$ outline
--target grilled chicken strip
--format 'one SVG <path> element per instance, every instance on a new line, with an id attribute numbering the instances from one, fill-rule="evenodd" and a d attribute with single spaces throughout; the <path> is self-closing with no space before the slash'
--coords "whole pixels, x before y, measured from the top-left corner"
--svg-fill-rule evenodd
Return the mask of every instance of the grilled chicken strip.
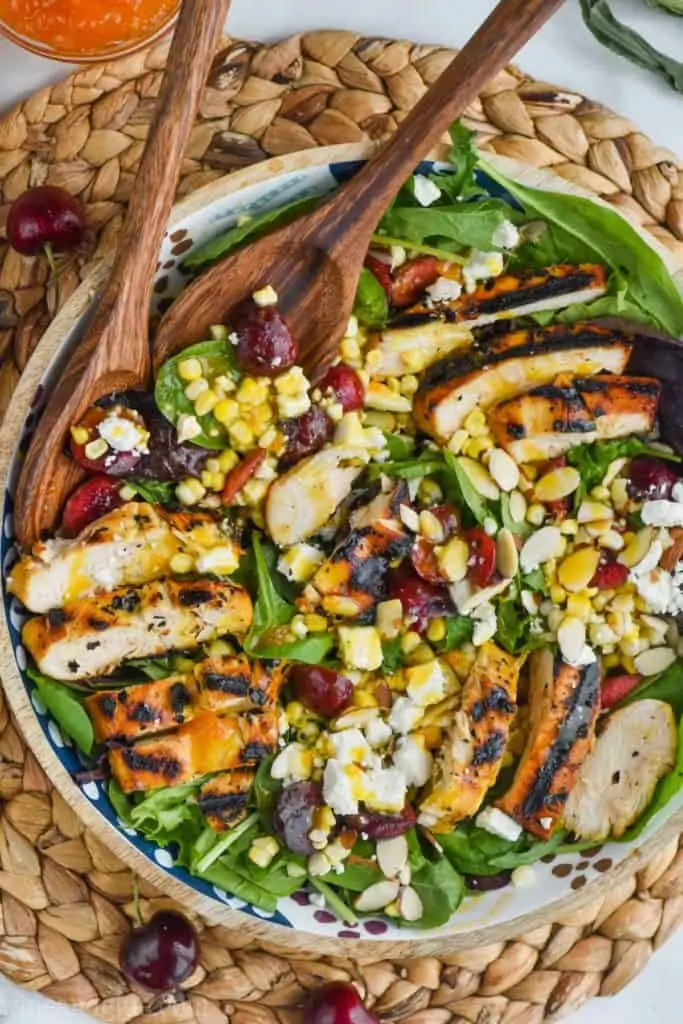
<path id="1" fill-rule="evenodd" d="M 367 450 L 351 446 L 332 446 L 304 459 L 272 484 L 266 497 L 265 512 L 266 526 L 271 537 L 278 546 L 287 547 L 306 539 L 324 525 L 351 491 L 353 483 L 362 471 L 368 460 Z"/>
<path id="2" fill-rule="evenodd" d="M 436 763 L 432 781 L 420 807 L 419 823 L 437 833 L 450 831 L 454 824 L 477 813 L 488 791 L 498 777 L 509 737 L 510 727 L 517 710 L 517 686 L 522 660 L 511 655 L 492 643 L 486 643 L 480 648 L 475 662 L 463 689 L 461 708 L 455 714 L 440 755 Z"/>
<path id="3" fill-rule="evenodd" d="M 599 711 L 600 679 L 597 663 L 582 667 L 572 667 L 545 649 L 532 654 L 530 660 L 530 734 L 511 787 L 495 805 L 529 832 L 543 839 L 549 838 L 557 822 L 561 817 L 570 794 L 575 785 L 583 764 L 593 745 L 596 719 Z"/>
<path id="4" fill-rule="evenodd" d="M 251 664 L 244 655 L 232 655 L 206 660 L 196 665 L 193 671 L 116 690 L 103 690 L 86 699 L 85 704 L 92 721 L 96 738 L 101 742 L 124 743 L 151 734 L 166 731 L 191 720 L 205 711 L 212 711 L 219 715 L 266 708 L 275 704 L 283 674 L 281 669 L 275 669 L 271 676 L 259 661 Z"/>
<path id="5" fill-rule="evenodd" d="M 544 384 L 549 384 L 560 374 L 572 372 L 587 376 L 602 371 L 622 373 L 632 351 L 631 336 L 623 332 L 591 324 L 577 324 L 570 327 L 559 325 L 526 333 L 532 340 L 519 344 L 520 332 L 513 332 L 511 336 L 497 337 L 493 343 L 484 343 L 466 354 L 452 356 L 438 362 L 426 371 L 414 401 L 415 419 L 420 429 L 438 440 L 446 441 L 460 428 L 471 411 L 477 407 L 485 409 Z"/>
<path id="6" fill-rule="evenodd" d="M 658 781 L 674 767 L 679 737 L 671 704 L 651 699 L 638 701 L 611 714 L 592 751 L 582 766 L 577 783 L 566 805 L 563 824 L 581 838 L 601 842 L 609 836 L 619 837 L 636 821 L 651 802 Z"/>
<path id="7" fill-rule="evenodd" d="M 43 673 L 58 680 L 75 681 L 109 673 L 126 659 L 158 656 L 174 649 L 191 649 L 227 634 L 244 634 L 252 624 L 253 608 L 250 596 L 242 587 L 231 583 L 208 580 L 181 582 L 168 579 L 147 584 L 139 588 L 120 588 L 112 592 L 72 602 L 43 616 L 30 619 L 23 627 L 22 636 L 24 644 Z"/>
<path id="8" fill-rule="evenodd" d="M 109 760 L 112 773 L 123 791 L 127 793 L 180 785 L 200 776 L 256 764 L 274 750 L 278 740 L 277 711 L 273 709 L 262 713 L 248 713 L 238 716 L 219 717 L 212 713 L 205 713 L 178 728 L 176 732 L 141 740 L 131 746 L 110 750 Z"/>
<path id="9" fill-rule="evenodd" d="M 387 589 L 386 580 L 390 562 L 408 552 L 413 541 L 403 528 L 400 518 L 400 505 L 409 501 L 407 485 L 403 482 L 388 494 L 381 493 L 366 506 L 358 509 L 351 516 L 349 533 L 317 571 L 311 581 L 312 587 L 321 595 L 320 602 L 326 613 L 360 617 L 372 612 L 377 603 L 385 598 Z M 351 615 L 351 601 L 355 603 L 356 611 Z"/>
<path id="10" fill-rule="evenodd" d="M 464 293 L 456 300 L 415 305 L 397 317 L 393 323 L 412 327 L 430 320 L 440 319 L 450 323 L 465 323 L 471 329 L 505 318 L 564 308 L 576 302 L 590 302 L 604 295 L 607 289 L 605 267 L 589 264 L 573 265 L 562 264 L 539 270 L 527 269 L 515 274 L 506 274 L 481 282 L 473 292 Z"/>
<path id="11" fill-rule="evenodd" d="M 170 574 L 170 561 L 178 554 L 189 554 L 195 557 L 217 547 L 234 547 L 236 562 L 241 551 L 235 541 L 223 532 L 219 523 L 209 515 L 201 512 L 167 512 L 157 506 L 141 502 L 129 502 L 91 524 L 74 540 L 54 539 L 39 543 L 15 565 L 8 580 L 8 590 L 17 596 L 31 612 L 45 613 L 68 602 L 122 586 L 143 584 Z"/>
<path id="12" fill-rule="evenodd" d="M 252 769 L 244 769 L 218 775 L 207 782 L 200 790 L 198 798 L 198 805 L 209 825 L 217 832 L 224 832 L 231 829 L 246 817 L 248 798 L 255 779 L 256 772 Z"/>
<path id="13" fill-rule="evenodd" d="M 490 410 L 488 417 L 490 428 L 498 444 L 503 447 L 520 463 L 554 459 L 576 445 L 594 441 L 651 432 L 657 415 L 661 386 L 659 382 L 650 378 L 625 377 L 606 374 L 587 378 L 563 378 L 511 399 Z"/>

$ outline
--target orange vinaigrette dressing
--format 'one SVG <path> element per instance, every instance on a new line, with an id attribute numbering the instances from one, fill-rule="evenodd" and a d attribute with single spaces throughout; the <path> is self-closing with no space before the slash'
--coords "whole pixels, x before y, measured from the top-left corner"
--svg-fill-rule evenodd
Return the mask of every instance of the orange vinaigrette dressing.
<path id="1" fill-rule="evenodd" d="M 0 0 L 0 15 L 7 25 L 19 35 L 47 45 L 58 51 L 79 54 L 95 53 L 108 50 L 125 43 L 131 43 L 151 37 L 164 25 L 177 6 L 179 0 Z"/>

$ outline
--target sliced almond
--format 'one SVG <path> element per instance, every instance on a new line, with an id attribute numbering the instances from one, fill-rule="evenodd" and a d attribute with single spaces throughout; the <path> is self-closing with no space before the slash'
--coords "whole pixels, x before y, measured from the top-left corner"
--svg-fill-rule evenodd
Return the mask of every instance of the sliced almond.
<path id="1" fill-rule="evenodd" d="M 378 715 L 378 707 L 369 707 L 367 708 L 355 708 L 346 712 L 335 720 L 332 724 L 333 731 L 341 731 L 350 728 L 362 728 L 375 719 Z"/>
<path id="2" fill-rule="evenodd" d="M 400 835 L 393 838 L 377 841 L 376 848 L 378 865 L 387 879 L 397 879 L 408 862 L 409 850 L 407 841 L 404 835 Z"/>
<path id="3" fill-rule="evenodd" d="M 488 470 L 493 480 L 502 491 L 507 492 L 512 491 L 518 486 L 520 474 L 517 464 L 511 456 L 501 448 L 495 448 L 490 452 L 488 464 Z"/>
<path id="4" fill-rule="evenodd" d="M 525 521 L 528 505 L 527 500 L 520 491 L 516 490 L 510 494 L 509 507 L 511 517 L 514 523 L 522 523 Z"/>
<path id="5" fill-rule="evenodd" d="M 553 526 L 548 526 L 540 529 L 531 535 L 525 543 L 520 553 L 520 564 L 523 572 L 529 572 L 548 561 L 561 555 L 564 549 L 565 541 L 559 529 Z"/>
<path id="6" fill-rule="evenodd" d="M 417 892 L 412 887 L 408 886 L 401 890 L 398 899 L 398 908 L 400 915 L 405 921 L 412 922 L 420 920 L 424 913 L 424 908 L 421 900 Z"/>
<path id="7" fill-rule="evenodd" d="M 581 479 L 579 472 L 573 467 L 566 466 L 554 469 L 542 476 L 537 482 L 534 488 L 534 494 L 535 500 L 544 503 L 562 500 L 576 491 L 580 485 Z"/>
<path id="8" fill-rule="evenodd" d="M 354 904 L 354 908 L 360 912 L 365 913 L 370 913 L 382 910 L 396 899 L 399 893 L 400 886 L 398 881 L 388 879 L 375 883 L 358 896 Z"/>
<path id="9" fill-rule="evenodd" d="M 586 644 L 586 626 L 579 618 L 567 614 L 562 621 L 557 632 L 558 645 L 563 658 L 569 665 L 576 665 L 581 661 Z"/>
<path id="10" fill-rule="evenodd" d="M 595 575 L 600 559 L 600 554 L 598 550 L 591 547 L 581 547 L 562 561 L 558 569 L 558 578 L 561 585 L 570 592 L 575 593 L 586 589 Z"/>
<path id="11" fill-rule="evenodd" d="M 519 556 L 514 536 L 510 530 L 504 528 L 500 530 L 496 539 L 496 561 L 498 570 L 503 577 L 508 578 L 512 578 L 516 575 L 519 565 Z"/>
<path id="12" fill-rule="evenodd" d="M 459 612 L 463 615 L 469 615 L 482 604 L 488 602 L 506 590 L 511 585 L 511 579 L 509 578 L 484 588 L 473 592 L 469 592 L 468 596 L 463 598 L 459 589 L 463 584 L 467 584 L 469 581 L 463 581 L 450 589 L 455 604 Z"/>
<path id="13" fill-rule="evenodd" d="M 489 500 L 496 501 L 500 499 L 500 489 L 484 466 L 472 459 L 466 456 L 460 456 L 457 460 L 459 466 L 465 472 L 471 483 L 479 493 L 485 498 Z"/>
<path id="14" fill-rule="evenodd" d="M 647 555 L 652 545 L 655 535 L 654 530 L 650 527 L 643 527 L 626 546 L 622 552 L 618 557 L 618 561 L 629 568 L 632 568 L 640 563 Z"/>
<path id="15" fill-rule="evenodd" d="M 676 652 L 668 647 L 653 647 L 638 654 L 634 659 L 634 665 L 638 673 L 646 677 L 656 675 L 668 669 L 676 660 Z"/>

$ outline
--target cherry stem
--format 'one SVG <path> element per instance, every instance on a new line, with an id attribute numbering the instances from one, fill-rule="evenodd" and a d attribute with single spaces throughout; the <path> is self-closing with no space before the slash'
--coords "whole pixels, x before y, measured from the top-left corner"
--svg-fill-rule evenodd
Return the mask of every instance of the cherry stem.
<path id="1" fill-rule="evenodd" d="M 138 926 L 141 927 L 143 922 L 140 905 L 140 898 L 138 877 L 134 875 L 133 884 L 134 914 Z"/>
<path id="2" fill-rule="evenodd" d="M 57 270 L 57 266 L 55 258 L 54 251 L 50 242 L 46 242 L 43 247 L 47 259 L 51 270 L 52 274 L 56 274 Z"/>

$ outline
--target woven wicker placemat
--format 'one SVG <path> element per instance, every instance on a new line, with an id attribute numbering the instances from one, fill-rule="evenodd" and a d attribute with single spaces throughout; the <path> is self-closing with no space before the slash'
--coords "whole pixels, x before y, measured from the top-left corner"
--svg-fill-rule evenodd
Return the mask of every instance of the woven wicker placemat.
<path id="1" fill-rule="evenodd" d="M 0 695 L 0 970 L 12 980 L 116 1024 L 296 1024 L 304 993 L 327 979 L 353 978 L 383 1021 L 417 1024 L 536 1024 L 563 1016 L 596 995 L 613 995 L 629 982 L 683 920 L 683 844 L 672 841 L 639 873 L 569 916 L 508 942 L 446 956 L 359 964 L 350 959 L 287 956 L 286 949 L 252 944 L 238 931 L 202 925 L 202 965 L 187 985 L 185 1001 L 170 1003 L 132 989 L 118 970 L 118 947 L 133 916 L 133 876 L 80 821 L 52 786 L 23 741 Z M 144 53 L 76 73 L 58 85 L 41 90 L 0 120 L 0 224 L 4 225 L 9 205 L 26 187 L 46 183 L 67 187 L 86 202 L 92 235 L 83 253 L 62 263 L 58 277 L 50 279 L 45 259 L 25 260 L 0 242 L 0 413 L 4 409 L 34 346 L 52 317 L 78 285 L 91 258 L 105 258 L 113 251 L 159 88 L 167 47 L 162 44 Z M 382 138 L 391 131 L 453 56 L 445 48 L 324 31 L 293 37 L 273 46 L 230 42 L 218 52 L 184 165 L 180 194 L 187 193 L 233 169 L 276 155 L 321 145 Z M 674 155 L 656 146 L 627 120 L 576 93 L 533 80 L 512 68 L 493 80 L 466 116 L 483 146 L 534 165 L 547 167 L 618 206 L 683 258 L 683 167 Z M 142 883 L 142 912 L 147 915 L 169 902 Z"/>

